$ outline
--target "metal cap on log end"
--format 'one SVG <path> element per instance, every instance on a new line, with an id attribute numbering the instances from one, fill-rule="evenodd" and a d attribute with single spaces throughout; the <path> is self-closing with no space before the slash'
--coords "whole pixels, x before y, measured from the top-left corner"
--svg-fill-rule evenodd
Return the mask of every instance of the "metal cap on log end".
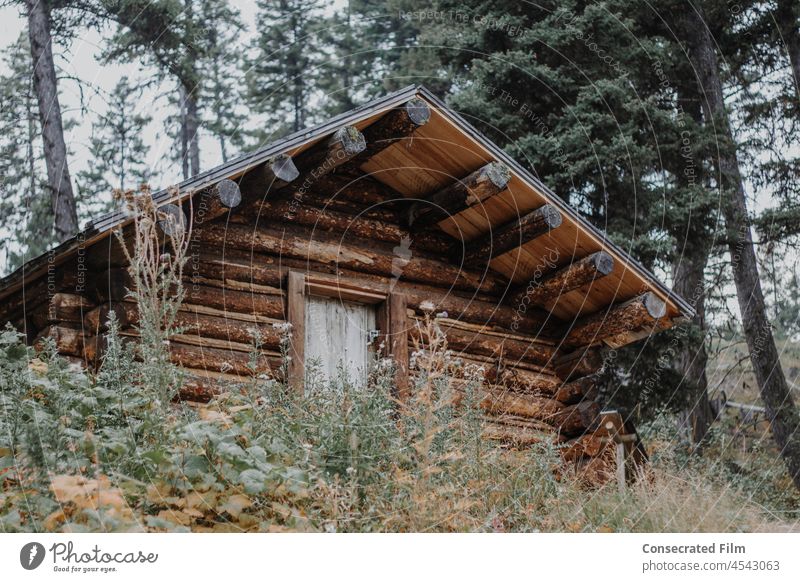
<path id="1" fill-rule="evenodd" d="M 178 206 L 174 204 L 167 204 L 158 208 L 157 212 L 158 219 L 156 224 L 165 235 L 174 237 L 181 235 L 186 227 L 186 217 L 182 209 Z"/>
<path id="2" fill-rule="evenodd" d="M 591 260 L 598 274 L 603 275 L 608 275 L 613 271 L 615 262 L 612 256 L 604 251 L 600 251 L 591 255 Z"/>
<path id="3" fill-rule="evenodd" d="M 642 301 L 649 315 L 654 319 L 660 319 L 666 315 L 666 302 L 652 292 L 647 292 L 641 296 Z"/>
<path id="4" fill-rule="evenodd" d="M 405 103 L 405 109 L 409 120 L 417 126 L 424 126 L 430 119 L 431 114 L 429 105 L 422 99 L 418 97 L 414 97 Z"/>
<path id="5" fill-rule="evenodd" d="M 353 156 L 363 151 L 366 147 L 366 141 L 362 133 L 354 126 L 346 126 L 337 130 L 331 138 L 331 142 L 339 144 L 346 155 Z"/>

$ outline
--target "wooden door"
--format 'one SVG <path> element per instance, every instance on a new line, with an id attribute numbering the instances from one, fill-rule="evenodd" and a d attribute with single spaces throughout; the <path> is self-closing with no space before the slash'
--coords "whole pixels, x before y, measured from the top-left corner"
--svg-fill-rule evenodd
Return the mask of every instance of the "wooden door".
<path id="1" fill-rule="evenodd" d="M 347 302 L 337 298 L 320 297 L 310 295 L 306 296 L 305 314 L 305 351 L 306 371 L 317 370 L 328 379 L 335 379 L 341 366 L 352 382 L 362 386 L 366 383 L 370 356 L 371 333 L 376 329 L 376 307 L 373 305 Z"/>

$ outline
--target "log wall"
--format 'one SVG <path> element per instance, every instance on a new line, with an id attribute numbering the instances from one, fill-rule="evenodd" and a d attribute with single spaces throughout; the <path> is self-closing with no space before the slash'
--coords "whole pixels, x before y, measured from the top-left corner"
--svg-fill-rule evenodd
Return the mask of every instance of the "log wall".
<path id="1" fill-rule="evenodd" d="M 219 379 L 233 380 L 251 374 L 250 357 L 253 330 L 259 331 L 262 351 L 259 372 L 276 374 L 280 368 L 281 324 L 287 321 L 287 279 L 290 271 L 310 273 L 374 294 L 402 294 L 407 311 L 408 351 L 421 341 L 420 320 L 432 307 L 456 357 L 483 368 L 484 378 L 478 405 L 487 417 L 486 437 L 513 446 L 526 446 L 544 439 L 564 444 L 570 460 L 601 458 L 603 447 L 589 437 L 596 431 L 600 412 L 594 375 L 601 363 L 594 353 L 581 357 L 562 355 L 557 347 L 561 325 L 545 312 L 532 307 L 521 313 L 502 299 L 514 288 L 502 276 L 486 271 L 471 271 L 452 263 L 447 252 L 451 244 L 436 227 L 412 230 L 391 203 L 375 205 L 374 183 L 368 191 L 338 186 L 334 198 L 320 183 L 320 189 L 303 195 L 285 190 L 264 198 L 243 189 L 244 204 L 203 225 L 194 233 L 193 252 L 186 269 L 185 298 L 177 322 L 182 331 L 169 342 L 172 359 L 192 374 L 180 397 L 195 400 L 210 400 Z M 124 336 L 135 341 L 138 312 L 127 291 L 132 285 L 123 264 L 92 273 L 92 283 L 77 292 L 70 275 L 65 273 L 44 293 L 21 300 L 26 308 L 25 326 L 32 340 L 51 337 L 61 352 L 95 366 L 103 350 L 105 326 L 110 312 L 115 312 Z"/>

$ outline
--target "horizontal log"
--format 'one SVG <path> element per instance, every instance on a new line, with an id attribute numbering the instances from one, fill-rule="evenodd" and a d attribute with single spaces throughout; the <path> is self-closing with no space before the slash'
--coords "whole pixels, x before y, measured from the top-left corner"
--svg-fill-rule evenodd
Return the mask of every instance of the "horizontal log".
<path id="1" fill-rule="evenodd" d="M 598 422 L 600 413 L 600 407 L 598 403 L 593 401 L 585 401 L 577 404 L 566 407 L 546 419 L 551 424 L 559 430 L 562 434 L 569 435 L 574 435 L 582 433 L 591 428 Z"/>
<path id="2" fill-rule="evenodd" d="M 38 349 L 42 349 L 42 342 L 47 338 L 54 340 L 57 351 L 62 354 L 79 357 L 83 356 L 84 348 L 84 335 L 81 329 L 77 329 L 60 325 L 50 325 L 40 332 L 34 342 L 34 346 Z"/>
<path id="3" fill-rule="evenodd" d="M 169 341 L 168 346 L 172 363 L 185 368 L 242 376 L 246 378 L 261 373 L 268 373 L 279 368 L 281 364 L 280 353 L 264 350 L 260 352 L 256 366 L 256 371 L 251 369 L 251 354 L 245 351 L 201 346 L 178 342 L 173 339 Z M 85 338 L 83 355 L 91 362 L 99 365 L 107 347 L 107 339 L 105 334 Z M 134 332 L 123 332 L 121 335 L 123 343 L 135 342 L 139 340 Z"/>
<path id="4" fill-rule="evenodd" d="M 567 404 L 571 404 L 579 402 L 583 400 L 595 400 L 597 395 L 598 375 L 594 374 L 577 379 L 571 382 L 566 383 L 555 392 L 554 398 L 560 402 Z"/>
<path id="5" fill-rule="evenodd" d="M 485 234 L 474 240 L 454 245 L 451 251 L 451 255 L 455 261 L 460 262 L 463 258 L 463 263 L 468 265 L 483 264 L 496 257 L 515 249 L 548 233 L 560 226 L 562 222 L 562 215 L 554 205 L 546 204 L 523 216 Z"/>
<path id="6" fill-rule="evenodd" d="M 306 226 L 313 227 L 314 232 L 323 231 L 339 233 L 341 242 L 346 243 L 350 236 L 365 239 L 374 239 L 395 244 L 401 247 L 398 251 L 411 251 L 411 257 L 416 249 L 443 254 L 449 251 L 453 241 L 444 233 L 430 232 L 412 233 L 407 229 L 385 219 L 365 217 L 360 211 L 350 214 L 339 211 L 333 205 L 321 208 L 309 204 L 307 198 L 289 199 L 282 197 L 271 197 L 259 202 L 256 212 L 244 212 L 232 218 L 232 222 L 257 226 L 266 222 L 277 216 L 281 216 L 281 221 Z"/>
<path id="7" fill-rule="evenodd" d="M 354 126 L 345 126 L 335 131 L 331 137 L 316 144 L 292 158 L 301 178 L 292 182 L 292 187 L 297 187 L 303 190 L 308 190 L 322 176 L 329 173 L 366 149 L 366 142 L 362 133 Z"/>
<path id="8" fill-rule="evenodd" d="M 273 326 L 241 321 L 221 316 L 216 316 L 182 310 L 175 315 L 175 327 L 179 329 L 182 335 L 197 335 L 202 337 L 233 342 L 244 345 L 247 351 L 254 342 L 254 334 L 259 333 L 261 345 L 265 348 L 276 350 L 280 348 L 281 331 Z M 94 334 L 100 331 L 105 331 L 109 313 L 114 311 L 120 328 L 138 325 L 138 310 L 135 303 L 129 302 L 114 302 L 104 304 L 87 314 L 83 324 Z"/>
<path id="9" fill-rule="evenodd" d="M 481 202 L 505 189 L 511 177 L 510 171 L 508 167 L 498 162 L 491 162 L 445 188 L 412 203 L 408 209 L 407 220 L 408 226 L 414 229 L 426 228 Z"/>
<path id="10" fill-rule="evenodd" d="M 511 291 L 508 296 L 507 303 L 514 307 L 520 307 L 529 303 L 535 305 L 545 305 L 556 300 L 560 296 L 590 283 L 611 273 L 614 267 L 614 258 L 606 252 L 600 251 L 590 255 L 556 271 L 546 275 L 539 280 L 532 280 L 526 285 Z"/>
<path id="11" fill-rule="evenodd" d="M 429 121 L 431 113 L 428 104 L 423 100 L 414 96 L 412 99 L 386 113 L 379 119 L 363 130 L 366 143 L 366 148 L 351 160 L 352 165 L 361 165 L 380 152 L 399 141 L 410 137 L 420 127 L 424 125 Z"/>
<path id="12" fill-rule="evenodd" d="M 192 197 L 190 205 L 193 213 L 193 226 L 198 227 L 206 222 L 223 215 L 239 205 L 243 201 L 239 185 L 234 180 L 224 179 L 209 187 L 199 192 Z"/>
<path id="13" fill-rule="evenodd" d="M 517 426 L 512 426 L 486 421 L 483 427 L 482 437 L 488 440 L 498 441 L 515 446 L 524 447 L 545 442 L 552 442 L 553 438 L 552 432 L 545 431 L 534 428 L 530 428 Z"/>
<path id="14" fill-rule="evenodd" d="M 565 335 L 563 342 L 565 346 L 574 347 L 590 345 L 608 337 L 614 336 L 634 330 L 646 324 L 652 324 L 666 315 L 666 303 L 654 293 L 647 292 L 630 300 L 589 316 L 580 319 L 571 326 Z"/>
<path id="15" fill-rule="evenodd" d="M 482 409 L 494 415 L 508 414 L 545 421 L 560 411 L 564 409 L 564 405 L 552 399 L 514 393 L 493 387 L 484 387 L 479 404 Z"/>
<path id="16" fill-rule="evenodd" d="M 501 356 L 513 362 L 519 360 L 533 362 L 542 365 L 547 365 L 554 353 L 554 347 L 540 344 L 530 344 L 516 340 L 508 340 L 475 332 L 463 330 L 450 326 L 441 326 L 442 331 L 446 334 L 449 349 L 458 355 L 463 354 L 467 355 L 472 354 L 494 357 Z M 422 346 L 426 345 L 428 340 L 418 325 L 412 325 L 409 330 L 410 339 Z"/>
<path id="17" fill-rule="evenodd" d="M 45 303 L 54 292 L 64 292 L 78 294 L 85 294 L 86 274 L 85 265 L 75 264 L 71 262 L 59 268 L 50 276 L 46 271 L 44 276 L 33 278 L 28 275 L 24 280 L 22 288 L 4 298 L 0 305 L 0 324 L 4 326 L 7 321 L 15 321 L 22 312 L 32 312 L 36 307 Z"/>
<path id="18" fill-rule="evenodd" d="M 512 390 L 518 392 L 532 394 L 542 394 L 551 395 L 555 394 L 561 383 L 560 379 L 553 375 L 540 372 L 532 371 L 517 367 L 507 366 L 498 374 L 497 383 L 507 387 Z"/>
<path id="19" fill-rule="evenodd" d="M 309 238 L 308 233 L 288 229 L 280 230 L 268 228 L 249 228 L 243 225 L 231 224 L 227 225 L 210 225 L 200 233 L 201 240 L 218 248 L 232 248 L 279 255 L 297 259 L 310 260 L 352 270 L 420 282 L 442 281 L 442 285 L 451 285 L 457 288 L 471 290 L 480 289 L 497 292 L 506 289 L 507 283 L 501 276 L 467 271 L 444 261 L 397 251 L 389 245 L 366 241 L 350 241 L 342 245 L 337 238 L 314 232 L 314 238 Z"/>
<path id="20" fill-rule="evenodd" d="M 65 322 L 74 323 L 81 323 L 83 315 L 94 307 L 94 303 L 82 295 L 71 293 L 55 293 L 46 302 L 35 309 L 31 314 L 31 319 L 34 325 L 37 329 L 41 329 L 51 323 L 61 323 Z"/>
<path id="21" fill-rule="evenodd" d="M 301 208 L 305 208 L 319 212 L 333 212 L 351 217 L 359 217 L 390 224 L 399 224 L 396 211 L 389 207 L 389 203 L 352 201 L 344 197 L 341 193 L 323 194 L 315 188 L 312 192 L 294 192 L 287 190 L 249 201 L 236 212 L 231 214 L 230 219 L 234 223 L 259 224 L 268 223 L 278 216 L 283 220 L 294 220 L 294 214 Z M 299 224 L 304 215 L 301 214 L 296 220 Z M 348 191 L 355 191 L 352 186 Z M 370 193 L 363 197 L 371 197 Z"/>
<path id="22" fill-rule="evenodd" d="M 400 220 L 396 211 L 401 207 L 406 208 L 407 200 L 403 195 L 379 181 L 371 175 L 365 174 L 361 170 L 349 172 L 340 167 L 336 172 L 325 175 L 315 182 L 313 190 L 294 191 L 294 197 L 300 197 L 303 201 L 309 200 L 312 204 L 315 197 L 326 201 L 322 206 L 339 202 L 359 206 L 363 209 L 369 209 L 392 211 L 392 217 L 387 219 L 392 222 L 399 222 L 404 224 L 406 220 Z"/>
<path id="23" fill-rule="evenodd" d="M 324 273 L 326 266 L 319 263 L 292 260 L 282 257 L 257 254 L 247 260 L 212 254 L 202 254 L 190 265 L 197 273 L 220 280 L 251 281 L 258 284 L 281 286 L 289 270 L 293 269 L 314 272 L 314 277 L 328 280 L 333 284 L 340 282 L 356 286 L 368 291 L 387 294 L 390 290 L 406 295 L 409 307 L 421 316 L 424 312 L 420 307 L 425 303 L 432 303 L 436 312 L 447 312 L 450 317 L 471 323 L 486 324 L 509 329 L 515 324 L 523 323 L 526 330 L 548 337 L 556 333 L 556 327 L 550 324 L 547 313 L 533 308 L 521 315 L 509 306 L 501 303 L 490 295 L 479 293 L 469 293 L 422 283 L 413 283 L 383 276 L 340 269 L 337 274 Z"/>
<path id="24" fill-rule="evenodd" d="M 283 319 L 284 302 L 281 295 L 274 293 L 237 290 L 225 288 L 224 281 L 217 285 L 197 284 L 184 282 L 184 303 L 199 305 L 235 312 L 259 315 L 279 319 Z M 136 286 L 126 268 L 113 268 L 108 270 L 100 277 L 98 293 L 103 302 L 122 301 L 132 299 L 129 290 Z M 96 329 L 96 321 L 90 329 Z"/>
<path id="25" fill-rule="evenodd" d="M 585 376 L 593 374 L 601 370 L 604 364 L 603 352 L 602 348 L 596 347 L 582 348 L 558 358 L 553 363 L 553 367 L 555 372 L 558 377 L 565 381 L 573 380 Z"/>
<path id="26" fill-rule="evenodd" d="M 171 341 L 169 347 L 172 362 L 185 368 L 201 369 L 239 375 L 247 377 L 270 370 L 271 366 L 270 359 L 264 355 L 259 356 L 255 371 L 251 367 L 251 355 L 240 351 L 228 350 L 217 348 L 202 347 L 183 344 Z"/>

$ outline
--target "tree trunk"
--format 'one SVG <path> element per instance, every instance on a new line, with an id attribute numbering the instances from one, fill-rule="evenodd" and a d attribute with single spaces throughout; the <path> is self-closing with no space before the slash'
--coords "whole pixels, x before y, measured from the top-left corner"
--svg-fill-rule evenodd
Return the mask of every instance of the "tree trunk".
<path id="1" fill-rule="evenodd" d="M 675 367 L 682 379 L 682 385 L 689 394 L 689 404 L 683 411 L 687 426 L 691 431 L 692 441 L 698 445 L 702 443 L 714 418 L 709 399 L 706 369 L 708 358 L 705 342 L 706 331 L 705 312 L 705 272 L 712 244 L 709 234 L 705 227 L 702 207 L 691 204 L 686 209 L 686 218 L 680 225 L 680 232 L 675 233 L 677 238 L 684 241 L 673 267 L 674 290 L 694 307 L 695 313 L 681 352 L 675 360 Z M 684 145 L 676 159 L 677 166 L 672 170 L 680 186 L 688 189 L 699 186 L 707 186 L 707 177 L 703 171 L 702 154 L 695 149 L 702 143 L 702 137 L 689 133 L 688 146 L 691 151 L 684 151 Z M 701 93 L 695 79 L 688 76 L 677 83 L 678 108 L 691 119 L 698 129 L 702 123 Z"/>
<path id="2" fill-rule="evenodd" d="M 688 8 L 682 15 L 682 25 L 690 56 L 704 91 L 703 108 L 707 123 L 714 122 L 721 132 L 721 137 L 732 146 L 719 154 L 718 165 L 722 192 L 730 199 L 723 204 L 729 250 L 745 336 L 748 346 L 753 368 L 772 428 L 773 435 L 796 487 L 800 490 L 800 442 L 798 432 L 800 420 L 782 369 L 766 310 L 747 213 L 745 190 L 739 166 L 729 119 L 725 107 L 718 63 L 710 33 L 706 26 L 700 8 Z"/>
<path id="3" fill-rule="evenodd" d="M 182 175 L 184 181 L 190 177 L 190 172 L 188 146 L 189 142 L 186 111 L 187 105 L 187 95 L 185 90 L 181 84 L 179 91 L 180 123 L 180 136 Z"/>
<path id="4" fill-rule="evenodd" d="M 714 418 L 709 401 L 706 368 L 708 357 L 705 344 L 705 300 L 704 273 L 709 253 L 702 250 L 698 252 L 688 252 L 680 257 L 674 267 L 674 291 L 692 303 L 696 313 L 691 323 L 692 327 L 687 336 L 683 351 L 676 357 L 675 364 L 677 372 L 681 374 L 682 382 L 690 396 L 690 400 L 685 412 L 691 429 L 692 439 L 695 444 L 702 443 Z"/>
<path id="5" fill-rule="evenodd" d="M 200 173 L 199 128 L 199 114 L 197 101 L 196 88 L 192 88 L 192 90 L 185 90 L 186 99 L 185 108 L 186 118 L 186 128 L 188 143 L 188 148 L 190 172 L 190 176 L 194 176 Z"/>
<path id="6" fill-rule="evenodd" d="M 45 0 L 26 0 L 28 15 L 29 35 L 33 68 L 34 89 L 37 97 L 49 187 L 51 191 L 51 203 L 54 219 L 55 233 L 59 241 L 66 239 L 75 234 L 78 229 L 76 206 L 67 161 L 67 153 L 60 107 L 57 90 L 57 81 L 52 50 L 52 40 L 50 26 L 50 10 Z"/>

